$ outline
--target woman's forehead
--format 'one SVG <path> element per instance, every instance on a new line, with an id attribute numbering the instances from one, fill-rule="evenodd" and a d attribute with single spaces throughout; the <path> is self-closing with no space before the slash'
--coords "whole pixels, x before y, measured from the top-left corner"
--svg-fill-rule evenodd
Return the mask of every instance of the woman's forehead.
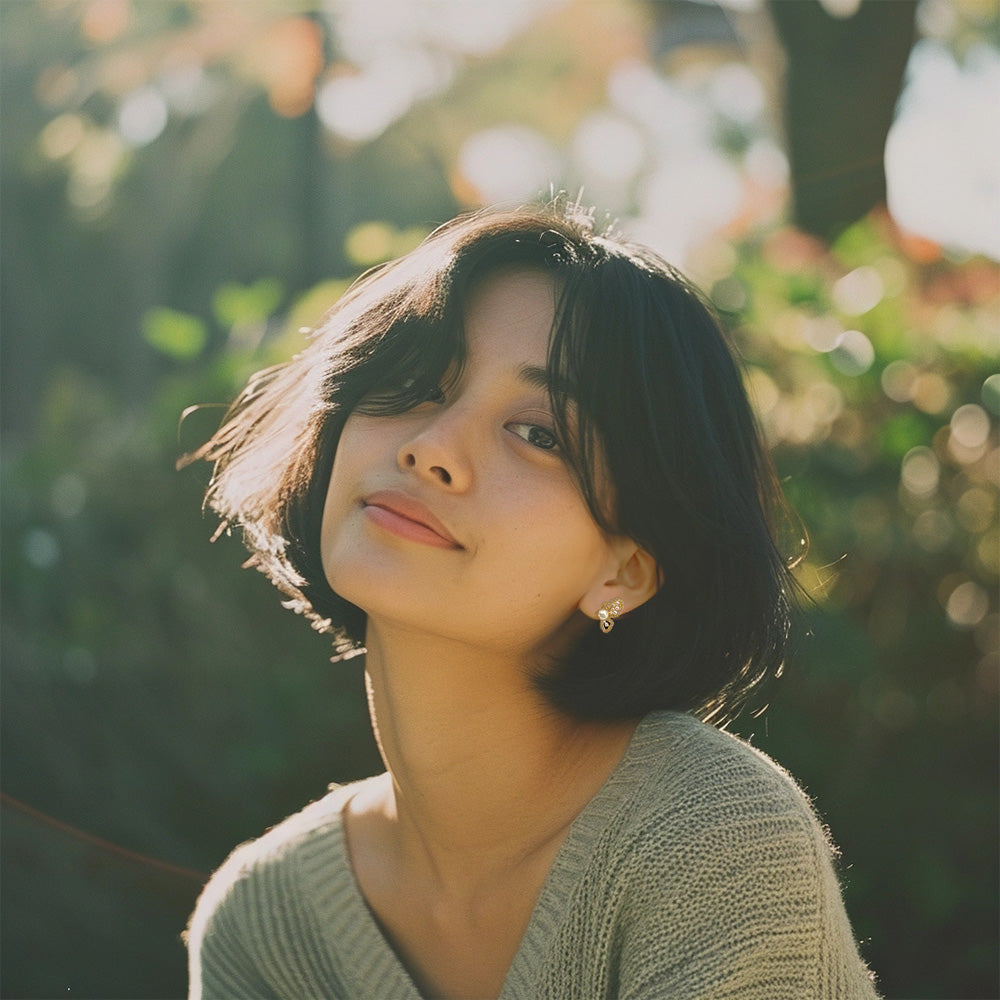
<path id="1" fill-rule="evenodd" d="M 505 357 L 513 367 L 520 368 L 529 363 L 536 367 L 546 365 L 556 310 L 556 284 L 550 276 L 539 270 L 522 268 L 499 271 L 485 277 L 472 289 L 465 308 L 463 330 L 468 359 L 471 364 L 480 356 Z"/>

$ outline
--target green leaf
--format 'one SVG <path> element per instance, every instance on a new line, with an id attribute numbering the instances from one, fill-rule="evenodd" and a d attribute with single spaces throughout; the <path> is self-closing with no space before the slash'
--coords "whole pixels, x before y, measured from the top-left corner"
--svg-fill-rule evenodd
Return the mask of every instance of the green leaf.
<path id="1" fill-rule="evenodd" d="M 165 307 L 157 307 L 147 311 L 143 317 L 141 325 L 144 338 L 149 345 L 176 361 L 189 361 L 198 357 L 204 349 L 207 341 L 207 330 L 205 322 L 199 317 Z"/>
<path id="2" fill-rule="evenodd" d="M 277 308 L 283 295 L 283 286 L 277 278 L 263 278 L 250 285 L 241 285 L 237 283 L 228 283 L 220 287 L 213 296 L 212 303 L 213 313 L 220 324 L 229 329 L 251 325 L 265 321 Z"/>
<path id="3" fill-rule="evenodd" d="M 886 455 L 899 459 L 915 446 L 929 444 L 932 434 L 930 423 L 927 419 L 912 411 L 906 411 L 886 421 L 881 430 L 881 443 L 883 451 Z"/>

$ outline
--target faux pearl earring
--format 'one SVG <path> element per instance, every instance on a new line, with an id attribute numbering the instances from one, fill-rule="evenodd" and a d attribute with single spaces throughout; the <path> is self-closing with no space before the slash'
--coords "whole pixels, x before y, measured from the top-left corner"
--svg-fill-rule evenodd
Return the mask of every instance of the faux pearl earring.
<path id="1" fill-rule="evenodd" d="M 600 608 L 597 614 L 602 632 L 606 634 L 610 632 L 614 626 L 614 621 L 621 613 L 623 609 L 623 602 L 619 597 L 604 603 Z"/>

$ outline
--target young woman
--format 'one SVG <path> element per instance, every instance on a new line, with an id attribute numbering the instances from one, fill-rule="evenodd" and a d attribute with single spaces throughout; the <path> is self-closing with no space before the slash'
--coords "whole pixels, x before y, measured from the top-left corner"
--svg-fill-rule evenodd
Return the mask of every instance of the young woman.
<path id="1" fill-rule="evenodd" d="M 717 728 L 780 663 L 788 628 L 790 582 L 771 530 L 779 494 L 726 339 L 696 291 L 650 250 L 603 235 L 572 205 L 476 213 L 445 226 L 402 260 L 369 273 L 337 304 L 303 354 L 253 378 L 201 456 L 216 464 L 207 500 L 226 522 L 240 525 L 256 564 L 316 626 L 329 632 L 340 657 L 364 649 L 371 716 L 387 772 L 332 792 L 232 854 L 206 887 L 189 926 L 191 997 L 402 1000 L 425 998 L 613 998 L 847 1000 L 876 996 L 845 914 L 825 832 L 795 782 L 764 755 Z"/>

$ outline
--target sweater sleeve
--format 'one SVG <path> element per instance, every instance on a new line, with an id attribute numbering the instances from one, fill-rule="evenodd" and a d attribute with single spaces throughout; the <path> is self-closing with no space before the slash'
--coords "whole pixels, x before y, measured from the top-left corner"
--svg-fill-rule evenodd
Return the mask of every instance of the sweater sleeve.
<path id="1" fill-rule="evenodd" d="M 620 1000 L 877 1000 L 873 979 L 860 957 L 843 904 L 827 836 L 803 794 L 783 772 L 758 768 L 755 774 L 742 775 L 735 793 L 712 796 L 712 806 L 681 816 L 653 818 L 634 842 L 625 863 L 629 918 L 622 941 Z"/>
<path id="2" fill-rule="evenodd" d="M 265 912 L 264 901 L 260 899 L 253 867 L 241 863 L 240 850 L 236 851 L 212 877 L 200 896 L 186 932 L 189 963 L 189 1000 L 274 1000 L 275 994 L 269 987 L 255 957 L 254 941 L 261 938 L 260 916 Z"/>
<path id="3" fill-rule="evenodd" d="M 338 788 L 289 817 L 258 838 L 235 849 L 208 882 L 197 903 L 186 933 L 189 956 L 189 1000 L 342 1000 L 356 994 L 346 984 L 335 950 L 330 948 L 331 921 L 324 922 L 317 913 L 309 886 L 325 886 L 339 873 L 343 850 L 337 846 L 345 788 Z"/>

